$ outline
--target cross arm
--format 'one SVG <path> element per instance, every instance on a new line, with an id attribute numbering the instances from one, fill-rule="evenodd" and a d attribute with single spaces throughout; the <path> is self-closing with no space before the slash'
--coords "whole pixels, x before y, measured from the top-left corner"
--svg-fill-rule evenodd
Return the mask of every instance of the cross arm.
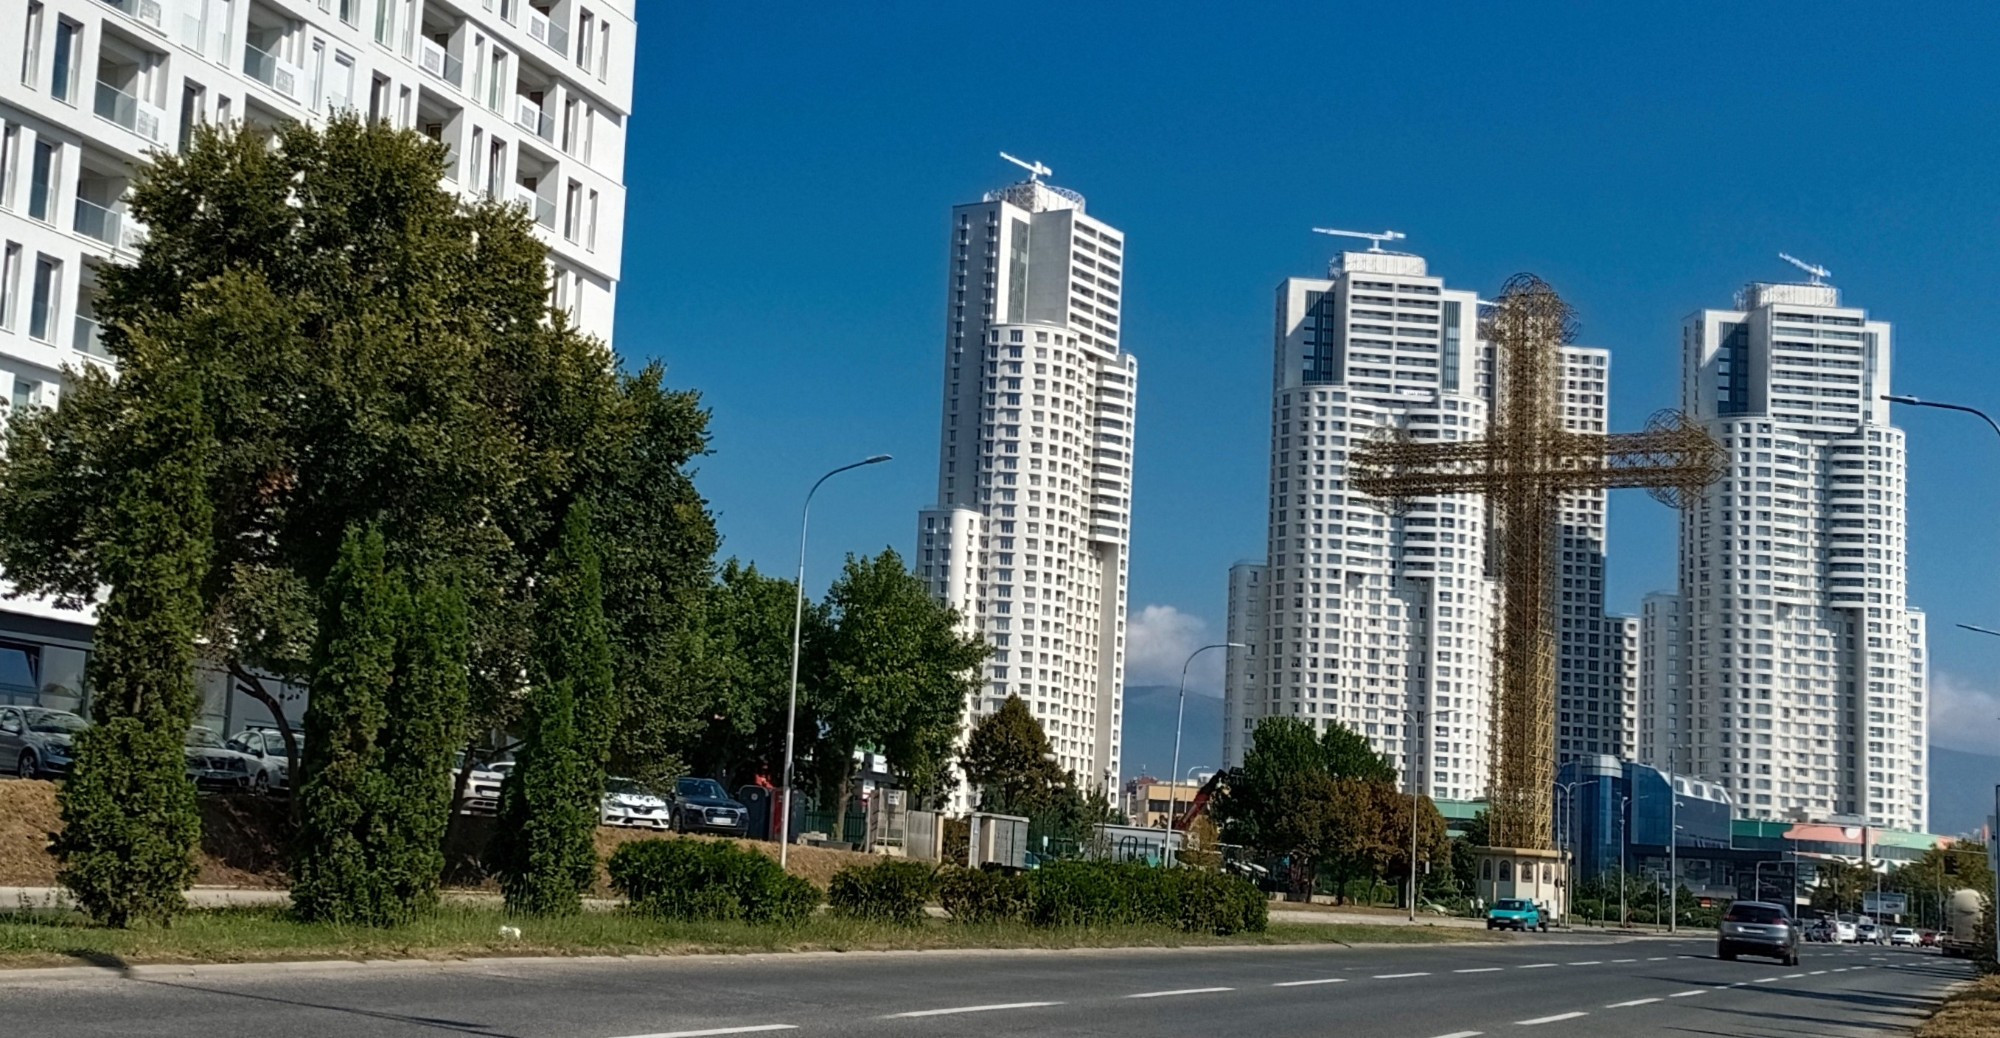
<path id="1" fill-rule="evenodd" d="M 1376 497 L 1397 498 L 1462 493 L 1491 494 L 1532 490 L 1551 492 L 1625 488 L 1672 489 L 1695 493 L 1720 476 L 1723 460 L 1719 447 L 1706 431 L 1685 422 L 1658 423 L 1642 432 L 1614 434 L 1551 433 L 1523 447 L 1503 440 L 1420 443 L 1393 441 L 1366 444 L 1356 451 L 1349 476 L 1353 487 Z"/>

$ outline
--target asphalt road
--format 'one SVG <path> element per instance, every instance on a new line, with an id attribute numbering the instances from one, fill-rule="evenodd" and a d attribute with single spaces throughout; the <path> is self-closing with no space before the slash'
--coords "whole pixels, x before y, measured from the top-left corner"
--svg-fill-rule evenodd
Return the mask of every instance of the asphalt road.
<path id="1" fill-rule="evenodd" d="M 1969 965 L 1922 951 L 1809 946 L 1796 970 L 1754 960 L 1719 962 L 1709 940 L 1580 940 L 1535 935 L 1503 945 L 984 953 L 839 954 L 330 967 L 230 967 L 70 979 L 27 979 L 0 973 L 0 1034 L 46 1036 L 140 1035 L 203 1038 L 224 1034 L 390 1038 L 466 1035 L 504 1038 L 661 1038 L 764 1033 L 810 1036 L 1191 1036 L 1447 1038 L 1508 1035 L 1531 1038 L 1661 1035 L 1844 1038 L 1902 1034 L 1951 983 L 1971 976 Z"/>

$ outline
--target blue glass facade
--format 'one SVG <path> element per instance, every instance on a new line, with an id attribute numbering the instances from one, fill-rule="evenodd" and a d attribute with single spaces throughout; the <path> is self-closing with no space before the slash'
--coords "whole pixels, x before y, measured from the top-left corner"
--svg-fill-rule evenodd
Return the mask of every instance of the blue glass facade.
<path id="1" fill-rule="evenodd" d="M 1658 769 L 1608 756 L 1592 756 L 1567 762 L 1558 769 L 1556 799 L 1557 828 L 1563 846 L 1575 855 L 1575 874 L 1580 880 L 1617 873 L 1620 867 L 1622 844 L 1625 870 L 1640 871 L 1645 860 L 1665 858 L 1672 824 L 1679 823 L 1678 853 L 1683 856 L 1730 847 L 1733 807 L 1726 795 L 1711 785 L 1679 776 L 1679 805 L 1676 820 L 1667 775 Z"/>

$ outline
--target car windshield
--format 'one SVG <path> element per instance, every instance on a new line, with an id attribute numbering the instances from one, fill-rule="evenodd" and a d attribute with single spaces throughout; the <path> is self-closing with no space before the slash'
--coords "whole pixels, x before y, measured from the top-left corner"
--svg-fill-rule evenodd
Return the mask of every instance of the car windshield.
<path id="1" fill-rule="evenodd" d="M 25 720 L 29 731 L 46 734 L 58 734 L 80 732 L 89 725 L 82 717 L 64 711 L 36 709 L 25 711 Z"/>
<path id="2" fill-rule="evenodd" d="M 185 742 L 188 747 L 209 748 L 224 748 L 223 744 L 213 731 L 203 728 L 191 728 L 188 733 Z"/>
<path id="3" fill-rule="evenodd" d="M 1522 900 L 1504 899 L 1497 902 L 1495 907 L 1499 910 L 1508 911 L 1515 911 L 1526 910 L 1529 906 L 1527 902 Z"/>
<path id="4" fill-rule="evenodd" d="M 621 778 L 612 778 L 607 781 L 606 788 L 607 793 L 635 796 L 647 796 L 651 795 L 650 791 L 633 780 Z"/>
<path id="5" fill-rule="evenodd" d="M 712 779 L 700 778 L 683 778 L 676 781 L 676 792 L 680 797 L 726 799 L 726 794 L 720 785 Z"/>
<path id="6" fill-rule="evenodd" d="M 1725 917 L 1726 921 L 1761 924 L 1780 924 L 1786 922 L 1787 918 L 1781 909 L 1769 906 L 1736 904 L 1731 906 Z"/>

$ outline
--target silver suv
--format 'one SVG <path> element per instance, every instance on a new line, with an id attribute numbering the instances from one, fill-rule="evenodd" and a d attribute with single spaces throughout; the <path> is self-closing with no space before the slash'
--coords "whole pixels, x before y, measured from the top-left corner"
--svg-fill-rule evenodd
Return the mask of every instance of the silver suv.
<path id="1" fill-rule="evenodd" d="M 1730 905 L 1720 921 L 1718 936 L 1718 957 L 1732 962 L 1740 955 L 1754 955 L 1780 959 L 1786 966 L 1797 966 L 1799 959 L 1799 930 L 1783 906 L 1773 903 L 1750 901 L 1737 901 Z"/>

